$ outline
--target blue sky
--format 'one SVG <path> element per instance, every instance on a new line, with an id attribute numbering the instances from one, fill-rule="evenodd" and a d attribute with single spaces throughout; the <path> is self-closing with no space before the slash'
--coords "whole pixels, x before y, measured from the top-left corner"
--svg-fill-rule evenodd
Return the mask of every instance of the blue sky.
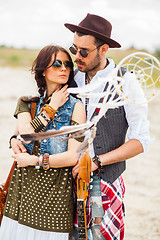
<path id="1" fill-rule="evenodd" d="M 79 1 L 67 0 L 26 0 L 28 1 L 20 0 L 0 0 L 0 45 L 4 44 L 8 46 L 34 48 L 41 48 L 49 44 L 58 44 L 67 47 L 71 45 L 73 37 L 73 35 L 69 30 L 64 27 L 64 23 L 67 22 L 77 24 L 89 13 L 100 15 L 108 20 L 112 23 L 112 38 L 119 42 L 123 48 L 127 48 L 133 45 L 139 49 L 146 49 L 153 52 L 156 48 L 160 48 L 160 0 L 83 0 Z"/>

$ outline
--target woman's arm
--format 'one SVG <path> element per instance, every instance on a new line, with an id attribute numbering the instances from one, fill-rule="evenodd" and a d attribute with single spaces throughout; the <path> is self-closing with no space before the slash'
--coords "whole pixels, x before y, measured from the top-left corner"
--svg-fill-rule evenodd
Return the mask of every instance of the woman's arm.
<path id="1" fill-rule="evenodd" d="M 56 110 L 63 105 L 68 100 L 68 96 L 69 94 L 67 91 L 68 84 L 63 87 L 64 88 L 58 89 L 52 94 L 51 100 L 49 104 L 52 109 Z M 34 133 L 35 132 L 33 127 L 32 127 L 30 123 L 32 121 L 30 112 L 26 112 L 26 111 L 24 112 L 20 112 L 18 115 L 18 130 L 20 134 Z M 44 127 L 47 126 L 49 119 L 50 121 L 51 119 L 48 113 L 47 113 L 44 109 L 43 114 L 48 121 L 44 119 L 45 118 L 38 114 L 38 119 L 43 123 Z"/>
<path id="2" fill-rule="evenodd" d="M 68 150 L 65 152 L 52 155 L 49 156 L 49 161 L 50 167 L 57 168 L 72 166 L 73 166 L 77 163 L 79 155 L 76 151 L 78 147 L 80 144 L 81 143 L 74 139 L 69 139 L 68 142 Z M 25 167 L 29 165 L 33 166 L 37 163 L 38 159 L 38 157 L 33 155 L 29 155 L 28 153 L 22 153 L 14 155 L 13 156 L 17 162 L 19 167 Z M 86 117 L 84 105 L 83 105 L 80 101 L 76 103 L 72 116 L 72 119 L 80 124 L 84 123 L 86 121 Z"/>
<path id="3" fill-rule="evenodd" d="M 78 141 L 74 139 L 69 139 L 68 142 L 68 150 L 65 152 L 53 155 L 50 156 L 50 166 L 53 167 L 62 167 L 73 166 L 77 163 L 79 155 L 76 151 L 79 146 L 81 143 Z M 76 121 L 77 123 L 81 124 L 86 122 L 86 115 L 84 105 L 80 101 L 76 103 L 72 116 L 72 120 Z"/>

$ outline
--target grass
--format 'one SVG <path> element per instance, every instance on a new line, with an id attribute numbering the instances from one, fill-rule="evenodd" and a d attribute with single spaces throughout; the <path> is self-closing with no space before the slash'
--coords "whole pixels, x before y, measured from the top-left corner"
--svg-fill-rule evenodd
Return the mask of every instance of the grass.
<path id="1" fill-rule="evenodd" d="M 0 49 L 0 66 L 2 67 L 6 66 L 13 67 L 29 67 L 31 66 L 39 51 L 39 49 L 34 49 L 36 50 L 30 49 L 22 49 L 12 48 L 8 48 L 4 46 L 1 46 Z M 129 54 L 139 50 L 133 49 L 124 50 L 118 49 L 109 49 L 107 53 L 107 57 L 112 57 L 117 65 L 121 59 Z"/>
<path id="2" fill-rule="evenodd" d="M 4 46 L 0 46 L 0 66 L 3 67 L 11 67 L 15 68 L 19 67 L 24 68 L 30 68 L 39 51 L 39 49 L 24 49 L 8 48 Z M 133 48 L 130 49 L 125 50 L 121 49 L 109 49 L 107 53 L 107 57 L 110 58 L 112 58 L 114 60 L 115 64 L 117 64 L 119 63 L 121 59 L 130 54 L 138 51 L 141 51 Z M 160 83 L 157 84 L 160 85 Z M 74 61 L 74 56 L 73 59 Z"/>
<path id="3" fill-rule="evenodd" d="M 5 66 L 12 67 L 31 67 L 31 65 L 33 61 L 37 55 L 39 51 L 40 50 L 22 49 L 10 48 L 4 47 L 0 47 L 0 66 L 3 67 L 7 67 Z"/>

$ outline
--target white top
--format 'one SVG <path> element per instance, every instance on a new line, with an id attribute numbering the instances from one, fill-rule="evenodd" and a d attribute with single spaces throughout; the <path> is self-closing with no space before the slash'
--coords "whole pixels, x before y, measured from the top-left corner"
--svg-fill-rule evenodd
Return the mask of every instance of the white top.
<path id="1" fill-rule="evenodd" d="M 124 78 L 124 82 L 122 88 L 123 88 L 123 92 L 129 96 L 129 99 L 133 99 L 136 103 L 126 103 L 124 106 L 126 117 L 129 127 L 129 129 L 128 140 L 132 139 L 136 139 L 140 141 L 143 147 L 144 152 L 147 150 L 149 145 L 151 141 L 149 134 L 149 121 L 147 120 L 148 114 L 148 105 L 145 98 L 143 91 L 138 81 L 132 73 L 128 72 L 126 72 L 123 78 Z M 111 72 L 114 69 L 115 65 L 113 60 L 109 58 L 109 63 L 107 67 L 104 69 L 97 72 L 97 73 L 92 79 L 91 83 L 95 83 L 100 80 L 99 79 L 108 77 Z M 87 120 L 90 120 L 94 112 L 95 108 L 95 107 L 91 105 L 98 102 L 100 98 L 90 98 L 89 103 L 87 107 Z M 78 71 L 78 72 L 75 76 L 75 80 L 79 88 L 85 85 L 85 73 L 83 72 Z M 96 93 L 103 92 L 103 91 L 105 87 L 106 83 L 104 80 L 93 92 L 98 92 Z M 83 103 L 85 104 L 85 100 L 86 99 L 82 98 Z M 144 104 L 139 104 L 142 103 Z"/>

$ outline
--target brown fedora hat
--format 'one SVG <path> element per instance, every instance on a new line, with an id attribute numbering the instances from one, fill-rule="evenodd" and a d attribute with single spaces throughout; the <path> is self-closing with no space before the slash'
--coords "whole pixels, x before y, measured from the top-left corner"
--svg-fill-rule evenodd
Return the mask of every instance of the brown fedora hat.
<path id="1" fill-rule="evenodd" d="M 112 29 L 112 26 L 110 22 L 103 18 L 99 16 L 91 14 L 88 13 L 86 17 L 78 24 L 80 25 L 75 25 L 67 23 L 64 24 L 70 31 L 75 32 L 79 32 L 94 36 L 102 40 L 108 44 L 110 48 L 120 48 L 121 46 L 119 43 L 114 40 L 110 38 Z"/>

